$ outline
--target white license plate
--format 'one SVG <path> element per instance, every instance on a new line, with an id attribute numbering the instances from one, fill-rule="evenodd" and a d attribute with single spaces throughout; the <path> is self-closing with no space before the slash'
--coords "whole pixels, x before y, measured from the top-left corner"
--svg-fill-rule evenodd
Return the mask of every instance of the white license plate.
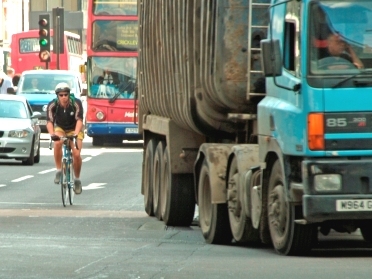
<path id="1" fill-rule="evenodd" d="M 372 200 L 370 199 L 357 199 L 355 200 L 337 200 L 336 203 L 336 211 L 372 211 Z"/>
<path id="2" fill-rule="evenodd" d="M 47 123 L 47 121 L 45 120 L 39 120 L 38 123 L 40 125 L 46 125 Z"/>
<path id="3" fill-rule="evenodd" d="M 126 128 L 125 131 L 125 133 L 129 134 L 138 133 L 138 128 Z"/>

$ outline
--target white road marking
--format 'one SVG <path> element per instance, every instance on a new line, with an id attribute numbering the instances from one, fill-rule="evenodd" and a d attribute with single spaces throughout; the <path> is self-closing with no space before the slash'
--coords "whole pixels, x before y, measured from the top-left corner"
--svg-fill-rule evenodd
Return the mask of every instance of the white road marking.
<path id="1" fill-rule="evenodd" d="M 103 153 L 126 153 L 143 152 L 143 149 L 139 148 L 128 149 L 126 148 L 122 149 L 118 148 L 111 149 L 107 149 L 107 147 L 99 147 L 101 148 L 82 149 L 81 154 L 83 156 L 88 156 L 81 161 L 86 162 L 90 161 L 93 157 L 101 155 Z M 100 189 L 105 187 L 101 186 L 108 183 L 92 183 L 87 186 L 82 187 L 83 189 L 87 190 Z M 43 156 L 54 156 L 54 151 L 49 149 L 47 146 L 46 148 L 40 147 L 40 154 Z M 33 175 L 28 175 L 13 180 L 10 182 L 18 182 L 34 177 Z M 56 171 L 56 168 L 49 169 L 38 172 L 40 174 L 45 174 Z M 88 140 L 84 139 L 84 142 L 89 142 L 93 141 L 89 138 Z M 6 184 L 0 184 L 0 187 L 6 187 Z M 49 140 L 49 138 L 41 138 L 45 139 Z"/>
<path id="2" fill-rule="evenodd" d="M 91 157 L 87 157 L 83 159 L 82 162 L 86 162 L 91 160 L 93 158 Z"/>
<path id="3" fill-rule="evenodd" d="M 50 169 L 39 172 L 39 174 L 43 174 L 51 172 L 56 171 L 56 168 L 51 168 L 53 169 Z"/>
<path id="4" fill-rule="evenodd" d="M 11 182 L 18 182 L 31 178 L 35 176 L 31 175 L 26 175 L 28 176 L 24 176 L 17 179 L 12 180 Z"/>
<path id="5" fill-rule="evenodd" d="M 105 185 L 108 183 L 92 183 L 87 186 L 83 186 L 82 189 L 85 190 L 91 190 L 103 188 L 106 188 L 101 185 Z"/>

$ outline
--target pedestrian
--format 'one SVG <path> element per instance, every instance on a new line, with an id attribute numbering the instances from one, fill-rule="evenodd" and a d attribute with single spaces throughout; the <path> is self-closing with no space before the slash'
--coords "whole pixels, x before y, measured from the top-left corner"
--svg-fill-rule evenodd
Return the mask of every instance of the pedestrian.
<path id="1" fill-rule="evenodd" d="M 22 74 L 15 74 L 12 79 L 13 86 L 16 91 L 18 86 L 18 85 L 21 75 Z"/>
<path id="2" fill-rule="evenodd" d="M 0 94 L 7 94 L 7 89 L 13 86 L 11 78 L 8 77 L 5 73 L 1 71 L 0 74 Z"/>
<path id="3" fill-rule="evenodd" d="M 11 78 L 12 79 L 13 78 L 15 74 L 15 70 L 13 68 L 9 67 L 7 69 L 7 76 Z"/>

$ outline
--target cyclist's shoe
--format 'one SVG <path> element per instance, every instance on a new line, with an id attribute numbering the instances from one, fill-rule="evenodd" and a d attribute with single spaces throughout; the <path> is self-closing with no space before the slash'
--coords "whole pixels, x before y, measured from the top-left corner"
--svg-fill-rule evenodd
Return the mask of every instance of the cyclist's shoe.
<path id="1" fill-rule="evenodd" d="M 62 171 L 57 171 L 55 177 L 54 182 L 55 184 L 59 184 L 60 182 Z"/>
<path id="2" fill-rule="evenodd" d="M 81 194 L 82 190 L 82 185 L 80 179 L 75 179 L 74 182 L 74 190 L 75 194 Z"/>

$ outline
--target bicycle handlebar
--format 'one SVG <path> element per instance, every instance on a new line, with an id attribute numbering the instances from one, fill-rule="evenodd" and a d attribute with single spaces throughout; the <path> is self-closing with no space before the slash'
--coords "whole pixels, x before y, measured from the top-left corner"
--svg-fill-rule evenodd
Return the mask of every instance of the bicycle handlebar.
<path id="1" fill-rule="evenodd" d="M 50 151 L 52 148 L 52 141 L 60 141 L 58 140 L 66 141 L 64 140 L 73 141 L 75 145 L 75 147 L 78 151 L 79 149 L 77 143 L 77 136 L 61 136 L 61 137 L 57 135 L 53 135 L 52 137 L 51 135 L 49 146 Z"/>

